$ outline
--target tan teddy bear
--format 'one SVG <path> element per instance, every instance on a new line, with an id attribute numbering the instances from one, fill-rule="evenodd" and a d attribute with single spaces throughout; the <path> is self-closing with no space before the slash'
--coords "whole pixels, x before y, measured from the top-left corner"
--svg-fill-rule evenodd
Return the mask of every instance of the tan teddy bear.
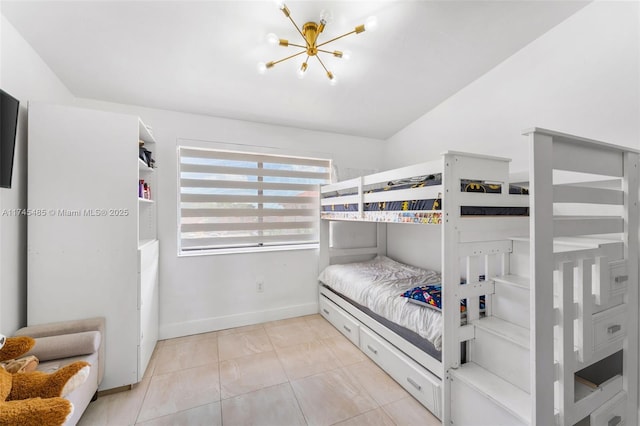
<path id="1" fill-rule="evenodd" d="M 68 365 L 53 373 L 46 373 L 34 371 L 11 374 L 4 367 L 0 367 L 0 425 L 40 426 L 45 425 L 57 426 L 63 425 L 73 412 L 73 404 L 63 397 L 82 384 L 88 378 L 90 366 L 87 362 L 78 361 Z M 30 350 L 35 344 L 35 340 L 29 337 L 7 337 L 0 335 L 0 362 L 15 360 Z"/>

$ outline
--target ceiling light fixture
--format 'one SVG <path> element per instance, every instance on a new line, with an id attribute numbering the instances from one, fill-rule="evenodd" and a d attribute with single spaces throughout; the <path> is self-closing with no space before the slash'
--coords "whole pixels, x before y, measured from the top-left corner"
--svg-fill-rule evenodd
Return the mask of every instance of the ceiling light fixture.
<path id="1" fill-rule="evenodd" d="M 282 39 L 272 33 L 267 35 L 267 39 L 268 43 L 285 47 L 291 47 L 302 48 L 299 52 L 276 61 L 271 61 L 267 63 L 261 62 L 258 65 L 258 70 L 261 74 L 275 65 L 306 53 L 306 58 L 299 68 L 297 72 L 299 78 L 303 78 L 307 72 L 309 58 L 314 57 L 319 61 L 329 79 L 331 84 L 336 84 L 337 80 L 335 74 L 328 70 L 324 63 L 319 56 L 320 53 L 325 53 L 338 58 L 348 59 L 352 53 L 345 51 L 331 51 L 321 48 L 324 46 L 337 40 L 352 34 L 358 34 L 367 31 L 374 30 L 377 26 L 377 19 L 374 17 L 369 17 L 364 24 L 356 26 L 354 30 L 346 33 L 324 42 L 320 43 L 317 42 L 319 36 L 323 31 L 327 23 L 330 19 L 330 13 L 324 11 L 321 13 L 319 23 L 313 22 L 306 22 L 300 29 L 291 16 L 290 9 L 281 1 L 276 0 L 275 2 L 285 15 L 291 22 L 304 40 L 305 45 L 292 43 L 285 39 Z"/>

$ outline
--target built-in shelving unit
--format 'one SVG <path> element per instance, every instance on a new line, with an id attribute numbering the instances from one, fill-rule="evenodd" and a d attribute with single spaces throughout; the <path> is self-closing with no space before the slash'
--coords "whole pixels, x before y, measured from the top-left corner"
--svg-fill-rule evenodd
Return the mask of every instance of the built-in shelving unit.
<path id="1" fill-rule="evenodd" d="M 156 142 L 144 123 L 136 116 L 32 102 L 29 107 L 28 209 L 40 209 L 48 214 L 28 217 L 28 294 L 27 321 L 29 325 L 99 316 L 106 317 L 106 373 L 100 389 L 109 389 L 136 383 L 141 380 L 157 341 L 158 331 L 158 274 L 157 203 L 154 197 L 157 186 L 157 172 L 138 157 L 140 140 L 154 155 Z M 152 188 L 149 199 L 142 199 L 136 189 L 142 179 Z"/>

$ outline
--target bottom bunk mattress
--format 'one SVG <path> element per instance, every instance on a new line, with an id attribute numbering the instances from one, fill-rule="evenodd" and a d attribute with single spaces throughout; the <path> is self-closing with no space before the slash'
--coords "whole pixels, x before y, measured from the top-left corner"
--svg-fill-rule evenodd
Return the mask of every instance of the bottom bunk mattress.
<path id="1" fill-rule="evenodd" d="M 410 297 L 401 297 L 417 287 L 441 283 L 441 278 L 438 272 L 403 264 L 384 256 L 379 256 L 369 261 L 344 264 L 330 265 L 322 271 L 318 280 L 333 291 L 345 297 L 348 301 L 366 309 L 390 322 L 408 330 L 429 341 L 435 350 L 439 352 L 442 348 L 442 316 L 439 310 L 411 302 Z M 393 326 L 385 325 L 401 335 Z"/>

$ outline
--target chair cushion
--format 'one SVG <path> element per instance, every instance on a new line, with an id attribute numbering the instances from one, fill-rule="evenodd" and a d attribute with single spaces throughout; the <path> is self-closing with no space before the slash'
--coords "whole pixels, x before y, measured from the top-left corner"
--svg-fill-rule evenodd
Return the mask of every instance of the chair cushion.
<path id="1" fill-rule="evenodd" d="M 45 361 L 71 357 L 91 354 L 98 351 L 100 346 L 101 336 L 100 332 L 96 331 L 83 332 L 53 336 L 36 338 L 36 343 L 33 349 L 25 355 L 34 355 L 41 361 Z"/>

